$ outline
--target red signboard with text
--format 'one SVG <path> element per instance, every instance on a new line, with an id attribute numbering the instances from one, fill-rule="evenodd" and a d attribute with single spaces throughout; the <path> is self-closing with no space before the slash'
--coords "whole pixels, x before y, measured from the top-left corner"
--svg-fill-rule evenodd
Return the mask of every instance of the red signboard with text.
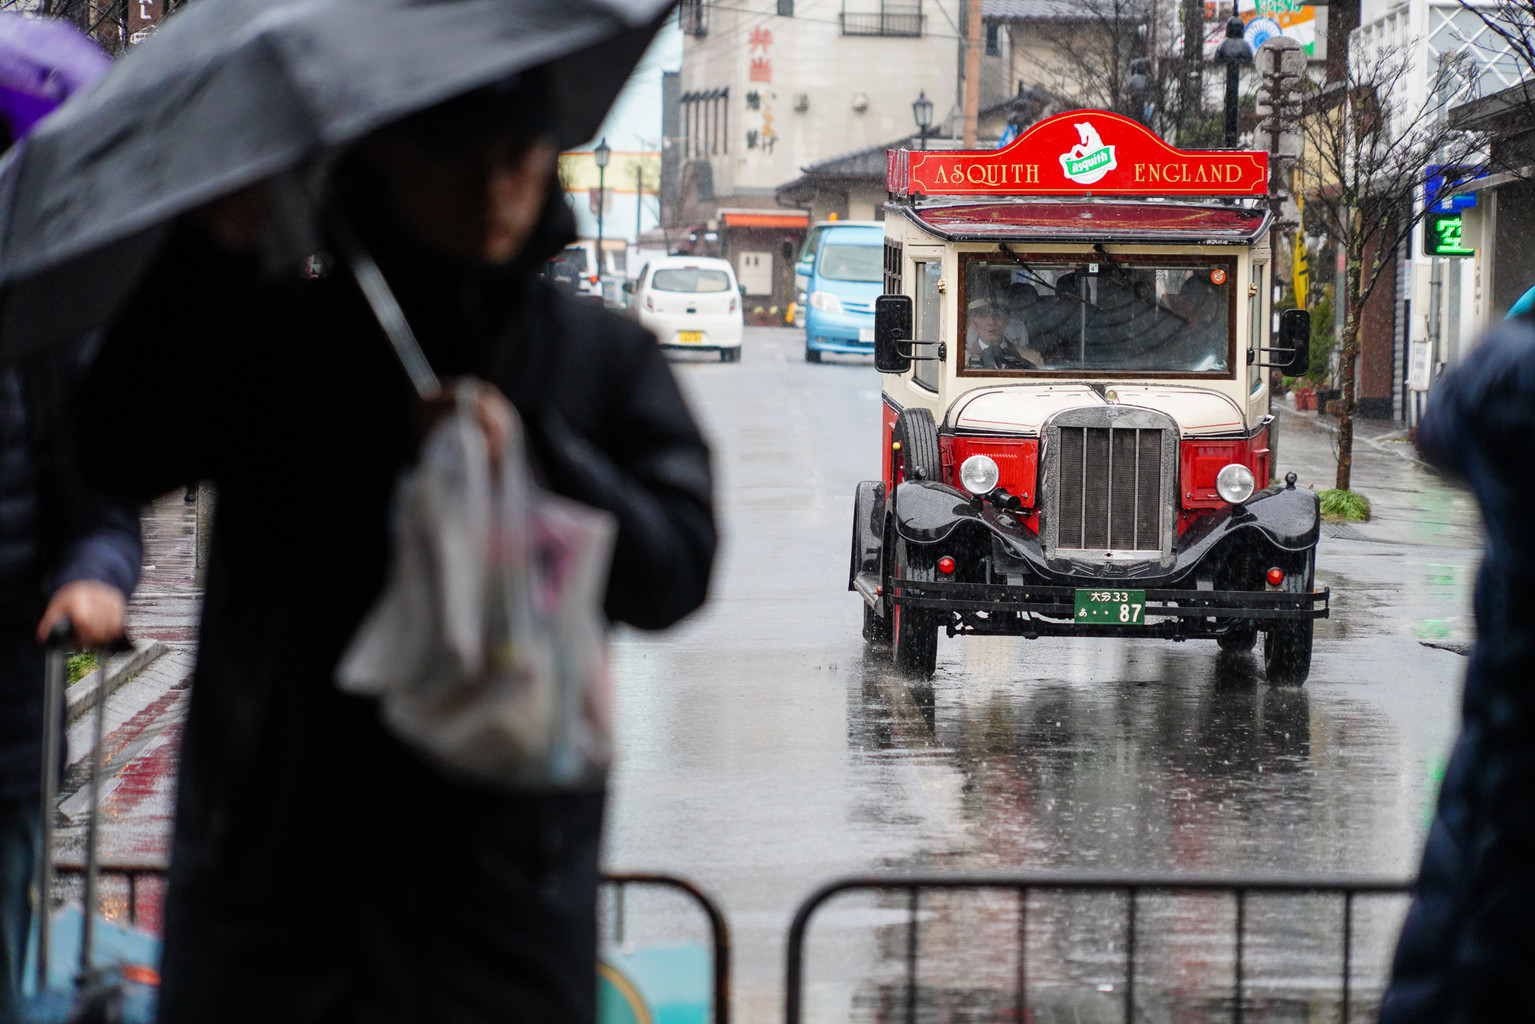
<path id="1" fill-rule="evenodd" d="M 1174 149 L 1142 124 L 1123 116 L 1099 110 L 1078 110 L 1057 115 L 1033 125 L 1007 146 L 993 151 L 927 151 L 891 150 L 887 155 L 887 190 L 898 195 L 1266 195 L 1268 190 L 1267 153 L 1234 151 L 1191 152 Z"/>

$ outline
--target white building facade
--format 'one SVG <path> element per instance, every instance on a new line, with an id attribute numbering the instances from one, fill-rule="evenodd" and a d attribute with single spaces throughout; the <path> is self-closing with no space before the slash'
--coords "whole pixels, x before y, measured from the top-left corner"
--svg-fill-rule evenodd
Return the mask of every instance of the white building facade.
<path id="1" fill-rule="evenodd" d="M 923 93 L 934 103 L 936 122 L 957 115 L 963 52 L 960 0 L 687 0 L 679 8 L 684 40 L 680 92 L 680 138 L 667 141 L 681 147 L 684 192 L 718 197 L 721 205 L 772 206 L 774 188 L 799 176 L 804 166 L 904 136 L 914 131 L 912 103 Z M 873 208 L 849 212 L 858 219 L 875 216 Z"/>
<path id="2" fill-rule="evenodd" d="M 1395 379 L 1393 418 L 1414 424 L 1433 381 L 1446 369 L 1455 367 L 1489 324 L 1501 315 L 1493 286 L 1497 224 L 1497 196 L 1478 197 L 1476 206 L 1461 211 L 1463 248 L 1475 251 L 1469 256 L 1429 256 L 1425 244 L 1426 223 L 1420 222 L 1398 258 L 1396 282 Z M 1521 65 L 1469 6 L 1477 6 L 1475 0 L 1362 0 L 1360 25 L 1351 41 L 1357 57 L 1369 58 L 1390 50 L 1408 55 L 1412 68 L 1394 97 L 1399 111 L 1418 111 L 1433 106 L 1441 119 L 1460 104 L 1504 90 L 1520 81 Z M 1420 192 L 1416 207 L 1421 210 L 1426 196 Z M 1438 98 L 1428 93 L 1438 87 Z"/>

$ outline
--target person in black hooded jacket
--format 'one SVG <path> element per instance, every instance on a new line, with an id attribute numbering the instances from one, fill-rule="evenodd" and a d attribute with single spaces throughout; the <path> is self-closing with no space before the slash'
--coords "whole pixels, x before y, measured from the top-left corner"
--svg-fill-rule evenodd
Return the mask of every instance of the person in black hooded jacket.
<path id="1" fill-rule="evenodd" d="M 595 1016 L 595 895 L 603 793 L 519 794 L 457 782 L 425 763 L 383 728 L 374 702 L 342 694 L 332 680 L 339 657 L 386 581 L 390 497 L 401 473 L 413 464 L 429 417 L 350 277 L 263 279 L 248 246 L 262 209 L 258 193 L 235 196 L 182 223 L 137 299 L 118 317 L 88 382 L 82 431 L 101 445 L 129 445 L 143 457 L 99 465 L 105 480 L 130 495 L 154 494 L 188 478 L 212 480 L 218 494 L 194 689 L 184 738 L 165 932 L 160 1021 L 589 1021 Z M 605 606 L 610 619 L 649 629 L 671 625 L 704 601 L 716 542 L 708 450 L 652 335 L 595 304 L 564 296 L 536 271 L 570 236 L 571 219 L 554 176 L 555 149 L 528 114 L 546 107 L 523 86 L 478 92 L 365 140 L 337 174 L 340 207 L 374 254 L 438 375 L 487 381 L 486 401 L 509 399 L 526 424 L 535 470 L 551 490 L 613 513 L 620 524 Z M 126 425 L 116 396 L 141 394 Z"/>
<path id="2" fill-rule="evenodd" d="M 1480 503 L 1487 537 L 1474 595 L 1477 636 L 1465 681 L 1462 728 L 1449 761 L 1380 1014 L 1381 1024 L 1499 1024 L 1530 1019 L 1529 966 L 1535 962 L 1535 636 L 1535 536 L 1528 529 L 1531 482 L 1535 480 L 1535 319 L 1526 315 L 1495 327 L 1459 367 L 1438 384 L 1416 434 L 1419 448 L 1427 461 L 1468 485 Z"/>

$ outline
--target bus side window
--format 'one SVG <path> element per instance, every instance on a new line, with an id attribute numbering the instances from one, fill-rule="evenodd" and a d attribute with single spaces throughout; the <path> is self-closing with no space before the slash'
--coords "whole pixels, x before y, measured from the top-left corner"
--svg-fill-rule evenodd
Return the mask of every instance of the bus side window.
<path id="1" fill-rule="evenodd" d="M 1249 393 L 1258 391 L 1262 385 L 1265 368 L 1256 365 L 1262 357 L 1261 352 L 1266 345 L 1267 325 L 1261 315 L 1262 304 L 1261 299 L 1264 294 L 1264 264 L 1253 264 L 1253 276 L 1255 288 L 1249 298 L 1249 316 L 1250 338 L 1248 349 L 1252 354 L 1249 366 Z"/>
<path id="2" fill-rule="evenodd" d="M 913 263 L 917 285 L 914 315 L 914 332 L 918 341 L 939 341 L 941 329 L 941 298 L 938 289 L 942 266 L 941 261 Z M 935 359 L 913 361 L 913 380 L 922 387 L 937 392 L 942 365 Z M 936 347 L 924 347 L 916 350 L 918 354 L 936 356 Z"/>

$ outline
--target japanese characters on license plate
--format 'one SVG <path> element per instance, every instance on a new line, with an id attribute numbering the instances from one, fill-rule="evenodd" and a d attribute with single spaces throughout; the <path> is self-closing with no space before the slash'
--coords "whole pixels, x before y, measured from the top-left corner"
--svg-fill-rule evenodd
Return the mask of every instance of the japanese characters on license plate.
<path id="1" fill-rule="evenodd" d="M 1140 590 L 1118 590 L 1076 589 L 1075 594 L 1075 620 L 1079 623 L 1100 623 L 1134 625 L 1144 624 L 1145 618 L 1145 592 Z"/>
<path id="2" fill-rule="evenodd" d="M 875 340 L 875 332 L 873 328 L 859 328 L 859 342 L 863 344 L 873 344 Z"/>
<path id="3" fill-rule="evenodd" d="M 679 343 L 686 344 L 697 344 L 702 342 L 703 338 L 703 332 L 699 331 L 679 331 L 677 336 Z"/>

